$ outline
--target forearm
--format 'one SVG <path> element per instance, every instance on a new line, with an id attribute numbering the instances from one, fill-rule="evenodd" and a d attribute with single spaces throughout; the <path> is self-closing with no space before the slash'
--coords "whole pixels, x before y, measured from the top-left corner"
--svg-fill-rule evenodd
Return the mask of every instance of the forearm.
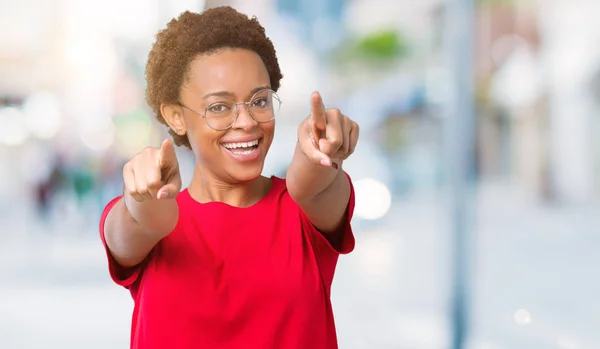
<path id="1" fill-rule="evenodd" d="M 344 174 L 341 168 L 342 162 L 336 159 L 335 162 L 339 165 L 339 170 L 312 162 L 303 152 L 297 144 L 292 161 L 288 169 L 286 178 L 288 193 L 297 201 L 310 201 L 325 191 L 337 181 L 344 181 Z"/>
<path id="2" fill-rule="evenodd" d="M 104 231 L 107 245 L 112 255 L 119 264 L 125 267 L 133 266 L 141 262 L 158 242 L 172 231 L 177 223 L 179 214 L 178 206 L 175 199 L 161 200 L 147 200 L 139 203 L 126 193 L 123 198 L 116 203 L 107 216 Z"/>

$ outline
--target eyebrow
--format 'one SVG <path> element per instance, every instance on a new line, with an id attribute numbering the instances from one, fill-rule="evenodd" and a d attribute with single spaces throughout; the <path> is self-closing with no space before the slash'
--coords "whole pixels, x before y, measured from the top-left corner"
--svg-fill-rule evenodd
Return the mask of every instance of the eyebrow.
<path id="1" fill-rule="evenodd" d="M 218 91 L 214 92 L 211 92 L 203 96 L 203 100 L 213 96 L 228 97 L 235 96 L 235 94 L 231 92 L 227 91 Z M 256 87 L 250 91 L 250 95 L 253 95 L 259 91 L 264 89 L 268 89 L 272 88 L 268 85 L 262 85 L 264 86 L 260 86 Z"/>

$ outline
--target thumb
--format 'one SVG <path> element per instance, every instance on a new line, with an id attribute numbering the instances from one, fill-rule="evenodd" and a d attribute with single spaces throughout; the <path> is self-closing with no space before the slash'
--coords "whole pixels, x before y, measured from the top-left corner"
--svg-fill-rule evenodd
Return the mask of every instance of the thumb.
<path id="1" fill-rule="evenodd" d="M 158 162 L 160 168 L 163 168 L 171 166 L 177 163 L 177 158 L 174 146 L 172 142 L 168 137 L 162 143 L 160 149 Z"/>
<path id="2" fill-rule="evenodd" d="M 181 191 L 180 190 L 175 183 L 167 183 L 159 189 L 157 196 L 157 199 L 175 199 L 179 193 Z"/>
<path id="3" fill-rule="evenodd" d="M 313 163 L 322 165 L 328 167 L 333 167 L 333 163 L 330 157 L 321 151 L 319 149 L 319 142 L 314 142 L 310 134 L 306 134 L 301 135 L 299 142 L 300 149 L 305 156 Z"/>

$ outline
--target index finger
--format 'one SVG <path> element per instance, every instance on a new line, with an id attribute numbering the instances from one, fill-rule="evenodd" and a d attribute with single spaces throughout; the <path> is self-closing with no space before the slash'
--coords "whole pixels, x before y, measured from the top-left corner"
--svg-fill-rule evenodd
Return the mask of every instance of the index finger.
<path id="1" fill-rule="evenodd" d="M 163 168 L 172 165 L 173 161 L 176 159 L 176 155 L 173 143 L 168 137 L 162 143 L 160 148 L 159 157 L 159 167 Z"/>
<path id="2" fill-rule="evenodd" d="M 327 121 L 326 117 L 326 113 L 322 99 L 320 93 L 315 91 L 311 96 L 311 117 L 313 120 L 315 127 L 320 130 L 325 130 Z"/>

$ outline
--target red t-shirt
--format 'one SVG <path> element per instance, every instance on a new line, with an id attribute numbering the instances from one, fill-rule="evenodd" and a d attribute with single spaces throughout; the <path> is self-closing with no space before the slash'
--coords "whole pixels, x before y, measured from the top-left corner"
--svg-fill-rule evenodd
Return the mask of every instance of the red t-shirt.
<path id="1" fill-rule="evenodd" d="M 272 177 L 272 186 L 268 194 L 252 207 L 238 208 L 219 202 L 201 204 L 192 199 L 187 190 L 182 191 L 177 198 L 180 210 L 179 220 L 173 232 L 159 242 L 142 264 L 129 270 L 119 266 L 107 251 L 110 275 L 117 284 L 129 289 L 135 303 L 132 320 L 131 337 L 131 348 L 142 349 L 160 348 L 259 349 L 337 349 L 336 333 L 330 298 L 330 290 L 339 254 L 352 252 L 355 243 L 350 223 L 354 207 L 354 190 L 352 190 L 345 222 L 338 233 L 328 239 L 314 227 L 288 193 L 284 179 Z M 107 214 L 119 198 L 115 198 L 105 207 L 100 224 L 100 232 L 105 248 L 104 223 Z"/>

